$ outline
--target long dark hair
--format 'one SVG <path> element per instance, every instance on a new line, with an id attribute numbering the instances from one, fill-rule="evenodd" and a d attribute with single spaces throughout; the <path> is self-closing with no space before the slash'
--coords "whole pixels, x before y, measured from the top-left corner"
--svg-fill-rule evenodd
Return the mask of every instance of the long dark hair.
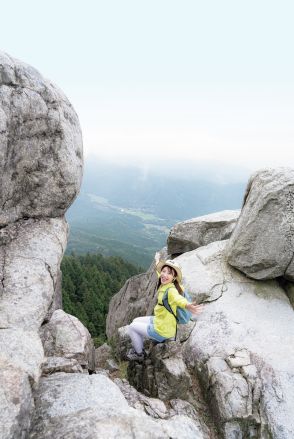
<path id="1" fill-rule="evenodd" d="M 179 294 L 183 295 L 183 291 L 177 279 L 176 278 L 173 282 L 176 288 L 179 293 Z M 170 265 L 164 265 L 161 269 L 162 272 L 163 268 L 168 267 L 168 268 L 175 278 L 177 275 L 177 273 L 174 268 L 169 266 Z M 157 286 L 157 290 L 161 285 L 161 279 L 159 278 Z"/>

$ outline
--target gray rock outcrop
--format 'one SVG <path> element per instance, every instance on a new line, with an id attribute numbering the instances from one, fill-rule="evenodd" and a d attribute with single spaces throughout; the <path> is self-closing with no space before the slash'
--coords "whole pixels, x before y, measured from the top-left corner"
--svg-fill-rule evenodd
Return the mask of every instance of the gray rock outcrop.
<path id="1" fill-rule="evenodd" d="M 36 219 L 32 218 L 27 220 L 20 220 L 0 229 L 0 298 L 0 327 L 6 328 L 20 327 L 27 330 L 38 330 L 45 319 L 54 300 L 59 273 L 59 267 L 66 246 L 68 227 L 64 218 L 52 218 Z"/>
<path id="2" fill-rule="evenodd" d="M 293 259 L 294 249 L 294 170 L 289 168 L 278 168 L 276 169 L 267 169 L 256 172 L 249 180 L 240 217 L 228 244 L 227 250 L 228 262 L 251 278 L 258 279 L 272 279 L 283 275 L 290 280 L 294 281 L 294 263 Z"/>
<path id="3" fill-rule="evenodd" d="M 184 415 L 176 415 L 167 420 L 155 419 L 147 415 L 141 410 L 137 410 L 129 406 L 119 387 L 106 377 L 102 375 L 90 375 L 57 373 L 50 377 L 41 379 L 39 389 L 35 395 L 36 409 L 32 428 L 29 439 L 57 439 L 66 438 L 79 439 L 87 437 L 93 439 L 124 437 L 122 438 L 162 438 L 167 437 L 171 438 L 204 439 L 198 423 Z"/>
<path id="4" fill-rule="evenodd" d="M 195 249 L 199 247 L 204 246 L 212 242 L 229 239 L 234 229 L 240 214 L 240 210 L 225 210 L 227 211 L 218 212 L 207 215 L 194 218 L 178 223 L 171 228 L 167 241 L 167 253 L 175 256 Z"/>
<path id="5" fill-rule="evenodd" d="M 176 259 L 182 265 L 185 276 L 185 282 L 195 299 L 207 302 L 204 313 L 198 318 L 195 328 L 185 345 L 183 355 L 190 369 L 194 369 L 202 384 L 204 393 L 206 394 L 216 421 L 226 438 L 237 437 L 269 437 L 286 439 L 294 436 L 294 423 L 291 415 L 294 405 L 294 347 L 293 343 L 294 331 L 294 315 L 293 310 L 284 291 L 275 280 L 253 281 L 227 264 L 225 255 L 227 242 L 223 241 L 211 244 L 180 256 Z"/>
<path id="6" fill-rule="evenodd" d="M 117 367 L 117 366 L 113 358 L 112 348 L 106 343 L 104 343 L 104 344 L 95 349 L 95 369 L 101 368 L 102 369 L 110 370 Z"/>
<path id="7" fill-rule="evenodd" d="M 60 309 L 58 309 L 53 314 L 49 322 L 41 327 L 40 334 L 44 348 L 44 352 L 47 357 L 62 357 L 66 359 L 75 359 L 84 369 L 91 370 L 95 370 L 95 351 L 93 341 L 89 332 L 85 326 L 75 317 L 67 313 Z"/>
<path id="8" fill-rule="evenodd" d="M 198 399 L 182 378 L 178 384 L 176 378 L 187 372 L 191 380 L 195 379 L 199 380 L 202 392 L 209 406 L 220 436 L 229 439 L 239 437 L 289 439 L 294 435 L 294 423 L 291 415 L 294 405 L 294 344 L 294 316 L 293 309 L 285 291 L 291 292 L 291 282 L 282 287 L 277 280 L 265 280 L 257 281 L 249 278 L 228 264 L 226 258 L 226 248 L 229 241 L 219 241 L 183 254 L 175 259 L 182 265 L 184 277 L 183 281 L 195 301 L 206 303 L 204 312 L 197 319 L 194 327 L 182 342 L 180 355 L 167 355 L 168 365 L 158 351 L 163 345 L 155 346 L 156 355 L 149 355 L 143 364 L 130 363 L 128 370 L 130 382 L 147 395 L 160 396 L 164 399 L 173 398 L 179 391 L 182 398 L 193 404 Z M 128 343 L 122 333 L 121 345 Z M 182 367 L 177 363 L 182 358 Z"/>
<path id="9" fill-rule="evenodd" d="M 41 218 L 62 216 L 75 198 L 80 186 L 82 174 L 82 141 L 81 132 L 77 116 L 73 108 L 62 91 L 50 82 L 42 77 L 39 72 L 30 66 L 0 51 L 0 207 L 0 225 L 6 225 L 22 218 L 34 217 Z"/>
<path id="10" fill-rule="evenodd" d="M 44 351 L 38 332 L 41 325 L 50 318 L 55 309 L 61 306 L 61 282 L 60 263 L 65 249 L 68 231 L 68 227 L 63 215 L 78 193 L 82 174 L 82 138 L 77 116 L 72 106 L 62 92 L 49 81 L 45 80 L 34 68 L 0 51 L 0 234 L 0 378 L 1 382 L 0 401 L 0 439 L 15 439 L 27 437 L 32 413 L 34 408 L 33 393 L 37 389 L 44 357 Z"/>
<path id="11" fill-rule="evenodd" d="M 42 365 L 42 376 L 48 376 L 58 372 L 73 373 L 83 373 L 83 369 L 82 367 L 76 359 L 72 358 L 61 357 L 53 356 L 48 356 Z"/>
<path id="12" fill-rule="evenodd" d="M 187 416 L 197 423 L 199 429 L 203 434 L 203 436 L 212 439 L 218 437 L 215 432 L 204 423 L 202 419 L 203 417 L 199 412 L 201 409 L 196 408 L 186 400 L 182 400 L 178 398 L 166 401 L 162 401 L 159 399 L 148 397 L 142 393 L 138 392 L 133 386 L 131 386 L 127 380 L 116 378 L 114 381 L 118 386 L 127 400 L 130 406 L 146 413 L 156 419 L 169 419 L 176 415 Z M 198 399 L 197 403 L 201 408 L 201 403 Z M 179 437 L 181 437 L 181 433 L 179 433 Z"/>

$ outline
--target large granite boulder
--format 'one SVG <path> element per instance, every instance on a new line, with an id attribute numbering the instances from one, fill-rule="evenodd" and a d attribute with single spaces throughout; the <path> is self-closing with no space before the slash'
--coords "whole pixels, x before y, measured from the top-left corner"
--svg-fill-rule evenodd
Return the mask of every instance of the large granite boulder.
<path id="1" fill-rule="evenodd" d="M 168 253 L 175 256 L 195 249 L 215 241 L 225 240 L 230 237 L 235 227 L 238 218 L 240 214 L 240 210 L 226 210 L 194 218 L 178 223 L 171 228 L 167 241 Z"/>
<path id="2" fill-rule="evenodd" d="M 207 303 L 204 312 L 197 319 L 195 328 L 184 346 L 183 356 L 191 372 L 192 368 L 199 378 L 217 423 L 225 438 L 243 437 L 287 439 L 294 436 L 294 421 L 292 415 L 294 404 L 294 312 L 287 296 L 276 280 L 259 281 L 252 280 L 226 263 L 226 249 L 227 241 L 220 241 L 181 255 L 176 260 L 183 266 L 184 281 L 196 301 Z"/>
<path id="3" fill-rule="evenodd" d="M 294 280 L 294 263 L 293 259 L 294 249 L 294 169 L 286 168 L 260 170 L 253 175 L 248 182 L 243 206 L 239 220 L 229 241 L 227 251 L 228 263 L 244 272 L 248 276 L 255 279 L 272 279 L 277 277 L 284 276 L 290 280 Z"/>
<path id="4" fill-rule="evenodd" d="M 68 227 L 64 218 L 32 219 L 22 220 L 4 227 L 0 231 L 0 277 L 0 321 L 0 327 L 20 327 L 30 330 L 37 330 L 43 322 L 54 300 L 59 273 L 59 267 L 66 244 Z"/>
<path id="5" fill-rule="evenodd" d="M 95 350 L 92 338 L 86 327 L 75 317 L 66 313 L 63 310 L 59 309 L 52 314 L 50 321 L 41 327 L 40 332 L 41 338 L 43 342 L 45 354 L 48 357 L 63 357 L 69 359 L 76 359 L 78 362 L 84 369 L 95 370 Z"/>
<path id="6" fill-rule="evenodd" d="M 40 340 L 36 332 L 32 331 L 25 331 L 19 328 L 0 329 L 0 435 L 1 439 L 11 438 L 12 439 L 23 438 L 27 434 L 30 424 L 30 418 L 33 408 L 33 402 L 32 389 L 36 387 L 40 376 L 40 370 L 43 359 L 43 348 Z"/>
<path id="7" fill-rule="evenodd" d="M 63 93 L 49 81 L 45 79 L 33 68 L 0 51 L 0 256 L 0 433 L 1 439 L 15 439 L 27 437 L 34 403 L 32 392 L 38 385 L 44 358 L 43 348 L 38 332 L 40 326 L 49 319 L 54 311 L 61 306 L 61 281 L 60 264 L 66 245 L 68 227 L 63 215 L 76 196 L 80 187 L 82 172 L 82 139 L 77 115 Z M 48 370 L 52 370 L 52 361 Z"/>
<path id="8" fill-rule="evenodd" d="M 80 186 L 82 174 L 82 138 L 78 118 L 72 106 L 62 91 L 48 80 L 44 79 L 36 69 L 0 51 L 0 203 L 2 207 L 0 213 L 0 225 L 5 225 L 25 217 L 54 217 L 63 215 L 76 196 Z"/>
<path id="9" fill-rule="evenodd" d="M 208 439 L 208 436 L 204 436 L 197 422 L 187 416 L 177 415 L 168 420 L 154 419 L 143 412 L 130 407 L 117 385 L 103 375 L 90 375 L 57 373 L 47 378 L 41 378 L 39 388 L 35 395 L 36 410 L 29 439 L 57 439 L 66 438 L 77 439 L 86 438 L 97 439 L 106 438 L 110 439 L 119 437 L 126 438 L 175 438 Z"/>

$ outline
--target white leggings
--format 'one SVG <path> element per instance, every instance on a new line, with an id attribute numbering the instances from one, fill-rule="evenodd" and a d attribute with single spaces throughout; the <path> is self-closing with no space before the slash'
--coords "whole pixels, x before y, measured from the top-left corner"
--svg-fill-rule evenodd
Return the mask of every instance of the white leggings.
<path id="1" fill-rule="evenodd" d="M 128 326 L 128 333 L 131 339 L 133 347 L 138 354 L 141 354 L 143 349 L 144 337 L 150 338 L 148 335 L 147 331 L 148 325 L 149 325 L 151 316 L 146 316 L 142 317 L 138 317 L 134 319 L 132 323 Z"/>

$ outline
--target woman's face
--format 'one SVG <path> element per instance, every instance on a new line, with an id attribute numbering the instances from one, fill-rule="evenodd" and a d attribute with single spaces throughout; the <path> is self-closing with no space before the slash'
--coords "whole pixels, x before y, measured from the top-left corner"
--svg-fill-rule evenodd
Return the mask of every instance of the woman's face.
<path id="1" fill-rule="evenodd" d="M 161 282 L 161 284 L 167 284 L 173 282 L 174 276 L 175 278 L 172 268 L 166 266 L 162 268 L 160 276 Z"/>

